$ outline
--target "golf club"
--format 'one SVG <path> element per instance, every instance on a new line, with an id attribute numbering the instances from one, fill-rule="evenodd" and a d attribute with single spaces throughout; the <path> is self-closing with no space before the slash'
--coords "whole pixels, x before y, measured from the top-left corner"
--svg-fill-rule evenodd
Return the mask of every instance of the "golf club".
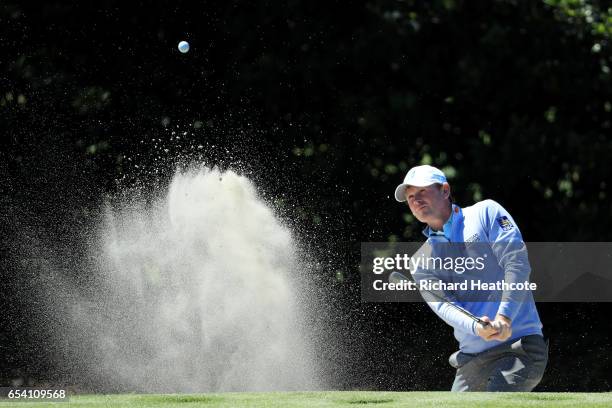
<path id="1" fill-rule="evenodd" d="M 490 323 L 485 321 L 474 315 L 470 312 L 463 308 L 455 304 L 441 296 L 434 293 L 434 292 L 424 289 L 422 290 L 430 294 L 439 300 L 448 304 L 452 307 L 464 314 L 476 322 L 481 324 L 484 327 L 489 325 Z M 399 283 L 402 281 L 407 281 L 410 279 L 402 274 L 398 272 L 392 272 L 389 277 L 389 282 L 394 283 Z"/>

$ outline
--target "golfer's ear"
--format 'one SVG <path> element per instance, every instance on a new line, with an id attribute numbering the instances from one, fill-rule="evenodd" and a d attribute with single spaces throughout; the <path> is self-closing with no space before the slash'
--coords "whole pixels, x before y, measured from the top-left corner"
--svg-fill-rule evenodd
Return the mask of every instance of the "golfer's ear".
<path id="1" fill-rule="evenodd" d="M 442 190 L 444 197 L 445 198 L 449 198 L 451 194 L 451 189 L 449 183 L 446 182 L 442 184 Z"/>

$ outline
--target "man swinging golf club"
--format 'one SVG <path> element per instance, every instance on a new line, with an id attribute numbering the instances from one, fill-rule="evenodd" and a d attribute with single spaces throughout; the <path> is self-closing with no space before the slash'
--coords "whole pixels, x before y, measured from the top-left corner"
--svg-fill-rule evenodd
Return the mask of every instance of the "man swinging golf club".
<path id="1" fill-rule="evenodd" d="M 427 302 L 433 311 L 454 328 L 454 334 L 459 343 L 459 350 L 451 355 L 449 362 L 457 371 L 451 391 L 531 391 L 541 380 L 547 363 L 548 347 L 542 336 L 542 327 L 531 292 L 518 296 L 514 293 L 506 291 L 500 301 L 461 302 L 461 298 L 455 301 L 459 307 L 451 308 L 448 302 Z M 491 267 L 482 270 L 483 274 L 499 273 L 511 280 L 528 281 L 530 272 L 530 266 L 525 250 L 521 253 L 515 249 L 524 246 L 521 234 L 511 215 L 499 204 L 492 200 L 485 200 L 468 207 L 462 208 L 452 203 L 450 186 L 443 172 L 429 164 L 411 168 L 403 181 L 395 190 L 395 199 L 400 202 L 406 202 L 415 218 L 427 225 L 423 231 L 428 241 L 456 243 L 473 242 L 489 243 L 496 260 Z M 462 307 L 475 316 L 480 317 L 481 323 L 458 311 Z"/>

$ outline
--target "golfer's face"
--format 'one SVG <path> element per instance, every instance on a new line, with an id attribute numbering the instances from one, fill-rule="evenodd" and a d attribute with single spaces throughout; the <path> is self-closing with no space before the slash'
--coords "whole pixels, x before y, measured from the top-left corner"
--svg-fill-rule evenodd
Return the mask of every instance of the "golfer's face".
<path id="1" fill-rule="evenodd" d="M 411 186 L 407 188 L 405 194 L 410 210 L 417 219 L 422 222 L 427 222 L 438 214 L 441 207 L 448 201 L 444 196 L 439 185 L 434 184 L 426 187 L 419 187 Z"/>

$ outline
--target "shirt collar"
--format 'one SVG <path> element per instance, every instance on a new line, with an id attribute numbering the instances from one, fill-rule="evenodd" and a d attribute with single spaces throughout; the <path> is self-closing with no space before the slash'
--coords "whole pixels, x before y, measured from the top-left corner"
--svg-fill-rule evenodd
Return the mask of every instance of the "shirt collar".
<path id="1" fill-rule="evenodd" d="M 450 217 L 443 226 L 442 231 L 437 231 L 432 229 L 428 226 L 424 228 L 422 232 L 425 236 L 429 238 L 433 236 L 434 237 L 443 237 L 450 241 L 452 236 L 453 223 L 457 217 L 454 215 L 459 215 L 461 211 L 460 207 L 452 203 L 451 213 Z"/>

